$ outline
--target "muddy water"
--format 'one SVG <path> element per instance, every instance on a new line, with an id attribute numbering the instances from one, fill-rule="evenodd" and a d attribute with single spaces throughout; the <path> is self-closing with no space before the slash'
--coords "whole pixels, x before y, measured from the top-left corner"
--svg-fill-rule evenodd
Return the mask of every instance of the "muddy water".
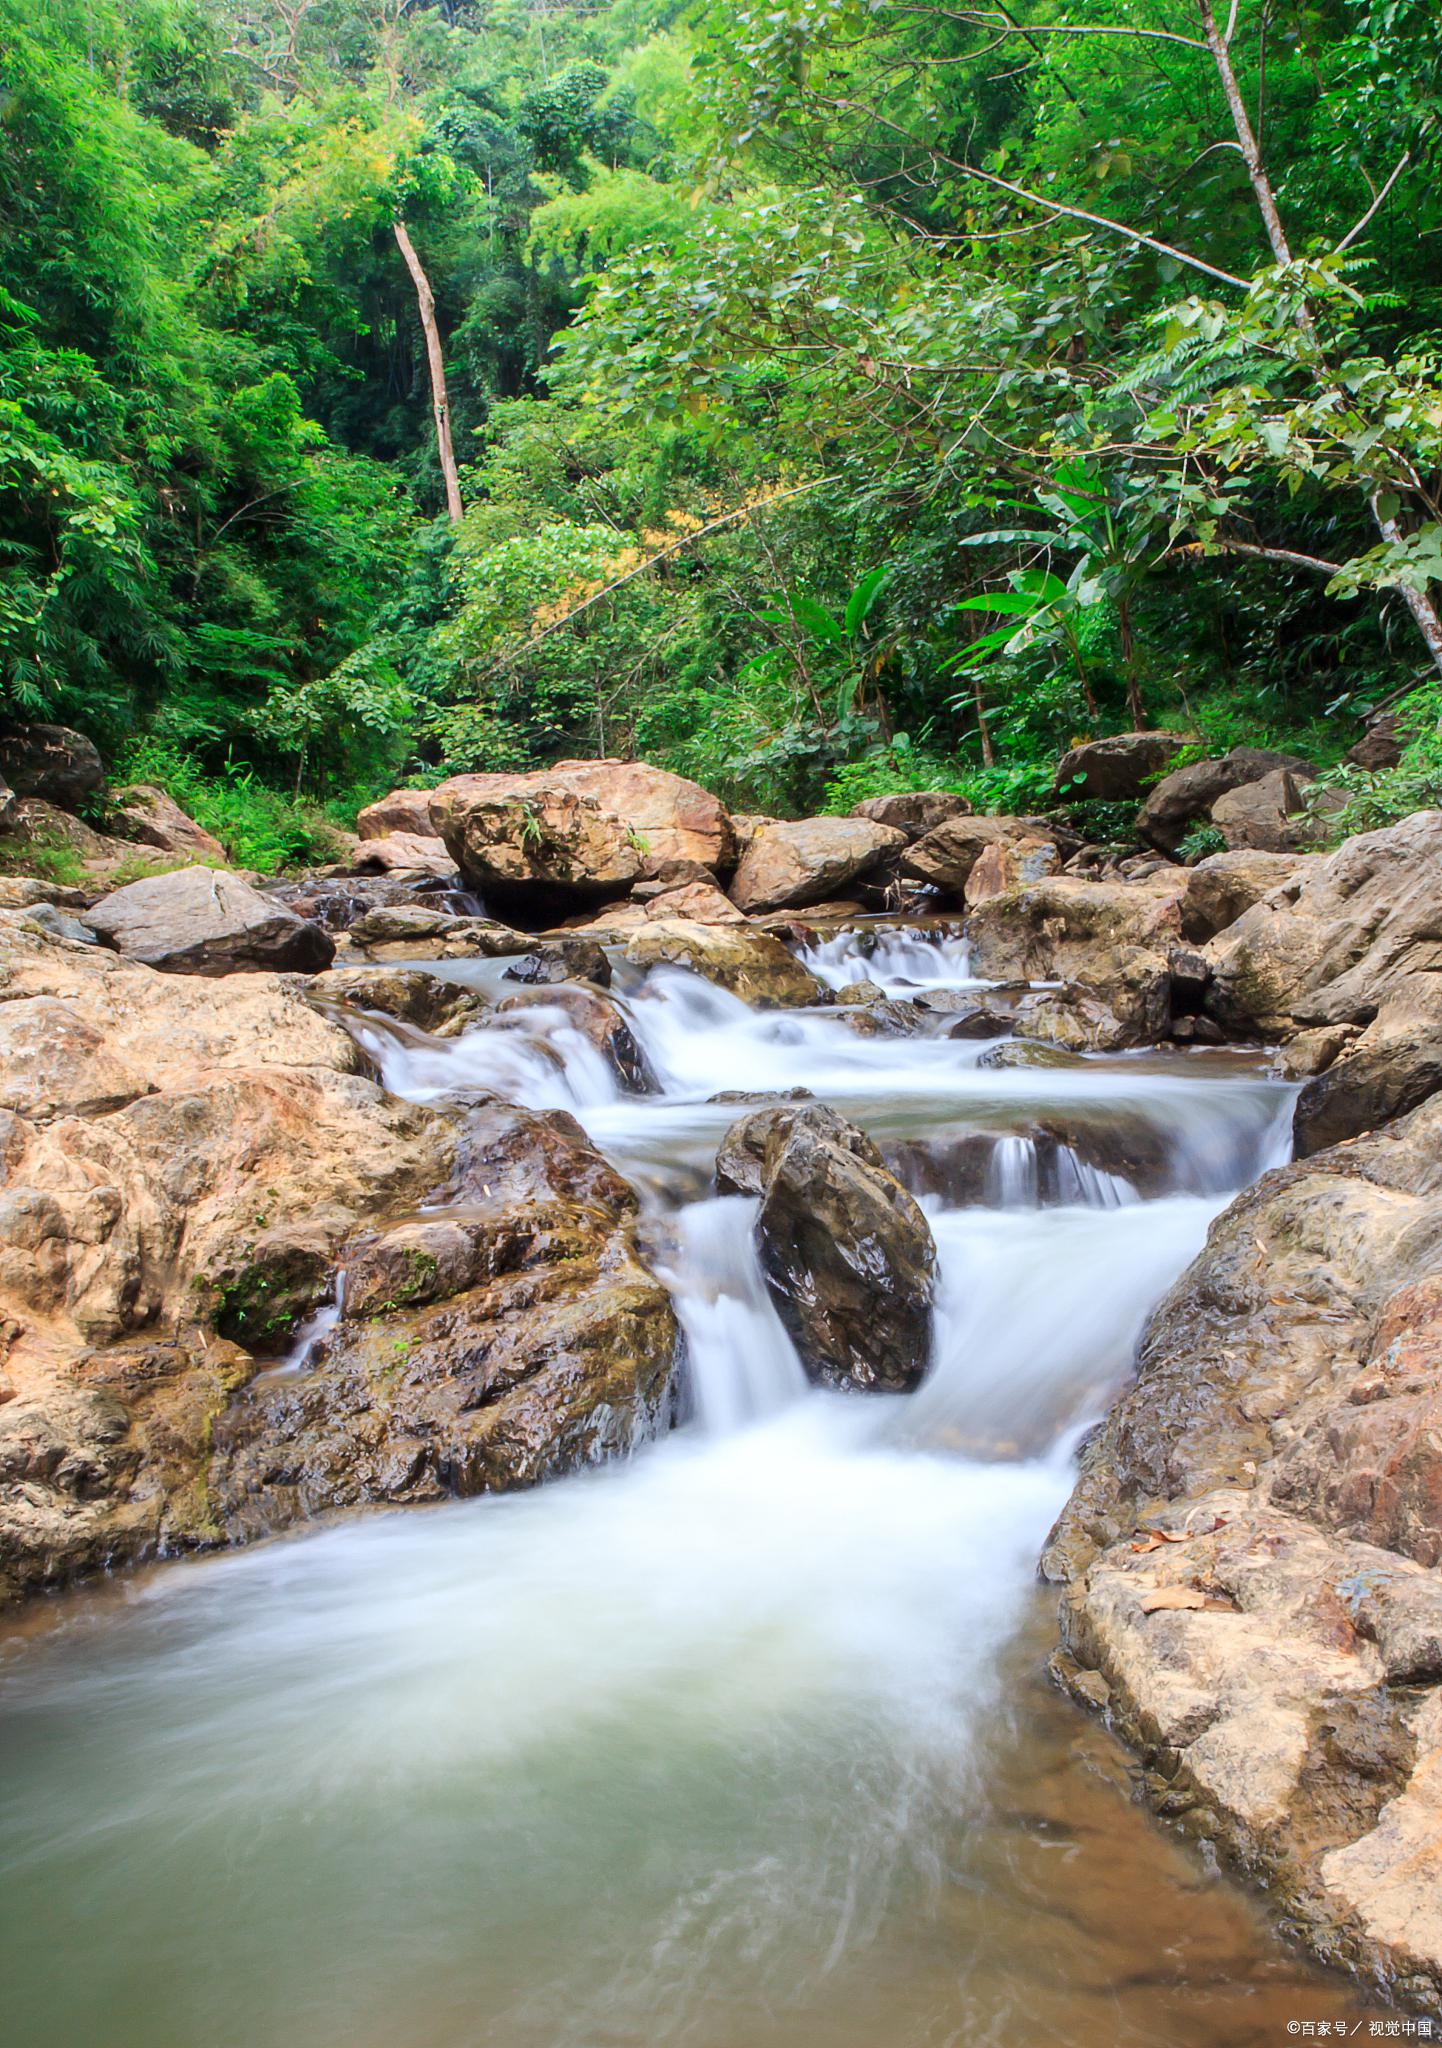
<path id="1" fill-rule="evenodd" d="M 367 1520 L 216 1560 L 172 1567 L 56 1610 L 0 1657 L 0 1925 L 7 2043 L 118 2048 L 858 2048 L 1159 2043 L 1208 2048 L 1285 2039 L 1288 2021 L 1361 2016 L 1350 1992 L 1284 1955 L 1253 1908 L 1131 1804 L 1121 1755 L 1041 1680 L 1050 1619 L 1031 1577 L 1036 1552 L 1069 1484 L 1071 1445 L 1122 1373 L 1146 1310 L 1191 1257 L 1227 1194 L 1283 1154 L 1288 1097 L 1262 1074 L 1199 1058 L 997 1072 L 974 1041 L 862 1039 L 837 1015 L 766 1017 L 672 971 L 625 997 L 661 1093 L 629 1098 L 556 1014 L 442 1043 L 361 1025 L 393 1089 L 431 1100 L 477 1084 L 572 1109 L 646 1192 L 663 1267 L 686 1332 L 694 1420 L 631 1462 L 521 1495 Z M 809 1389 L 759 1276 L 749 1203 L 706 1190 L 708 1157 L 735 1110 L 709 1094 L 803 1085 L 924 1159 L 973 1136 L 993 1148 L 980 1188 L 927 1193 L 942 1264 L 931 1372 L 915 1396 L 850 1400 Z M 964 954 L 910 941 L 867 958 L 871 978 L 938 988 L 965 980 Z M 1149 1186 L 1095 1163 L 1088 1149 L 1124 1121 L 1148 1134 Z M 1074 1170 L 1042 1169 L 1032 1133 L 1039 1115 L 1072 1134 Z M 324 1371 L 324 1330 L 301 1365 Z"/>

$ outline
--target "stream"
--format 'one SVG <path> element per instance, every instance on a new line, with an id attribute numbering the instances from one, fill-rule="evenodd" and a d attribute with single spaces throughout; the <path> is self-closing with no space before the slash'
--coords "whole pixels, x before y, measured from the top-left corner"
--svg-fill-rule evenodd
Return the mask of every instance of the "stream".
<path id="1" fill-rule="evenodd" d="M 1134 1804 L 1122 1753 L 1044 1681 L 1055 1600 L 1034 1587 L 1035 1558 L 1070 1485 L 1076 1440 L 1123 1378 L 1141 1324 L 1235 1191 L 1287 1155 L 1291 1092 L 1235 1051 L 1129 1055 L 1039 1066 L 988 1064 L 996 1042 L 932 1037 L 859 1036 L 841 1011 L 761 1013 L 677 968 L 619 991 L 659 1092 L 630 1095 L 558 1009 L 441 1041 L 371 1018 L 353 1025 L 392 1091 L 426 1102 L 476 1087 L 572 1113 L 643 1195 L 657 1263 L 686 1334 L 688 1421 L 629 1461 L 520 1494 L 367 1517 L 232 1554 L 163 1566 L 62 1602 L 0 1646 L 0 1981 L 10 2048 L 962 2048 L 1244 2047 L 1285 2038 L 1288 2020 L 1359 2018 L 1357 1994 L 1284 1951 L 1256 1906 Z M 751 1238 L 755 1203 L 710 1191 L 716 1143 L 747 1106 L 712 1095 L 803 1087 L 871 1131 L 927 1208 L 941 1256 L 932 1367 L 914 1395 L 847 1397 L 810 1388 L 768 1295 Z M 864 957 L 842 936 L 808 956 L 832 987 L 867 976 L 900 995 L 967 986 L 966 950 L 955 938 L 895 935 Z M 325 1313 L 295 1339 L 294 1370 L 324 1356 Z M 500 962 L 433 964 L 450 979 L 497 985 Z"/>

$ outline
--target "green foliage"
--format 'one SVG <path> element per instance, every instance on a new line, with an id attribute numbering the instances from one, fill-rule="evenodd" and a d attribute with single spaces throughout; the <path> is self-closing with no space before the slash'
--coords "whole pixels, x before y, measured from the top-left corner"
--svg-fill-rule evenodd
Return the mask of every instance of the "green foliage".
<path id="1" fill-rule="evenodd" d="M 215 774 L 198 769 L 193 758 L 152 737 L 138 740 L 120 757 L 119 772 L 124 780 L 157 785 L 218 840 L 237 866 L 267 875 L 335 860 L 342 851 L 340 821 L 327 816 L 316 806 L 262 783 L 252 769 L 227 760 Z"/>

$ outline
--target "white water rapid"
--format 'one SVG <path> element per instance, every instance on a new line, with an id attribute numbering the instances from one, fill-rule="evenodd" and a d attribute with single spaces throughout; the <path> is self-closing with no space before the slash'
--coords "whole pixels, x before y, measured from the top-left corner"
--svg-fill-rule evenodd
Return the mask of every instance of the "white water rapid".
<path id="1" fill-rule="evenodd" d="M 1207 1055 L 993 1071 L 974 1042 L 856 1037 L 839 1014 L 761 1014 L 674 969 L 624 999 L 662 1092 L 629 1097 L 557 1010 L 445 1042 L 369 1020 L 355 1027 L 393 1090 L 424 1100 L 479 1086 L 573 1112 L 669 1218 L 665 1269 L 685 1334 L 691 1410 L 685 1427 L 630 1462 L 516 1495 L 380 1516 L 149 1575 L 84 1601 L 0 1653 L 0 1981 L 11 2048 L 855 2048 L 1022 2048 L 1036 2039 L 1083 2048 L 1231 2048 L 1302 1982 L 1230 1893 L 1200 1898 L 1196 1874 L 1095 1771 L 1063 1766 L 1081 1723 L 1037 1683 L 1033 1561 L 1069 1485 L 1071 1445 L 1122 1375 L 1145 1312 L 1192 1256 L 1228 1193 L 1285 1154 L 1288 1091 Z M 715 1142 L 745 1106 L 707 1100 L 721 1090 L 807 1087 L 907 1155 L 941 1254 L 932 1370 L 915 1396 L 847 1398 L 810 1389 L 763 1282 L 752 1239 L 753 1203 L 708 1192 Z M 840 940 L 825 949 L 827 978 L 942 987 L 966 971 L 956 945 L 901 939 L 855 963 Z M 1257 1997 L 1246 2014 L 1214 1982 L 1225 1951 Z M 953 1161 L 980 1143 L 985 1163 L 962 1192 Z M 1097 1886 L 1124 1926 L 1101 1932 Z"/>

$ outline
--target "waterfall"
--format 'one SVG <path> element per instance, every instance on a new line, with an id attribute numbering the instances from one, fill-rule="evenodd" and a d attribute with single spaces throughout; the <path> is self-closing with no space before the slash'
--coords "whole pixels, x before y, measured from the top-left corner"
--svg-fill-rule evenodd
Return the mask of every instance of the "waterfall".
<path id="1" fill-rule="evenodd" d="M 961 936 L 945 932 L 906 932 L 881 930 L 863 933 L 848 929 L 804 949 L 800 957 L 813 974 L 834 990 L 861 981 L 871 981 L 893 995 L 930 989 L 990 985 L 973 979 L 970 968 L 970 946 Z"/>
<path id="2" fill-rule="evenodd" d="M 685 1340 L 690 1389 L 698 1421 L 707 1434 L 724 1434 L 776 1412 L 805 1392 L 807 1382 L 797 1355 L 773 1304 L 759 1262 L 753 1229 L 760 1202 L 746 1197 L 722 1197 L 694 1204 L 682 1211 L 675 1222 L 675 1258 L 658 1269 L 670 1288 Z"/>

